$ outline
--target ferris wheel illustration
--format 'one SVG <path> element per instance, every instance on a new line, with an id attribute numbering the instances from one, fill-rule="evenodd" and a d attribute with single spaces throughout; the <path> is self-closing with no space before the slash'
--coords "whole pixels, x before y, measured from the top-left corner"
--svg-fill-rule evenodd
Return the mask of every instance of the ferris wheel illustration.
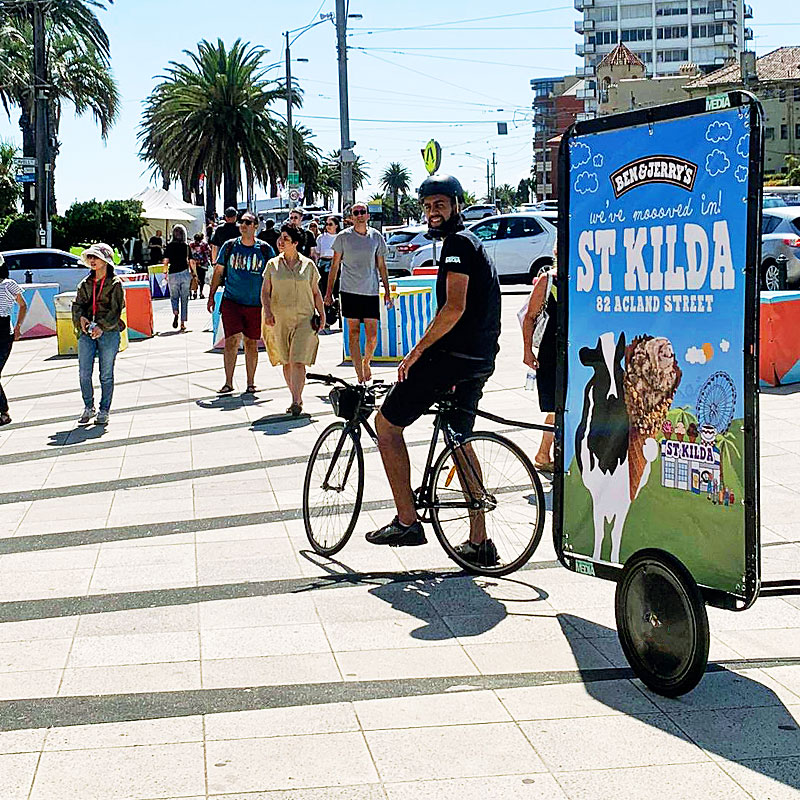
<path id="1" fill-rule="evenodd" d="M 726 372 L 719 371 L 712 374 L 700 389 L 697 401 L 697 409 L 698 421 L 701 425 L 706 424 L 713 426 L 720 433 L 727 431 L 733 421 L 736 396 L 735 386 L 731 378 Z"/>

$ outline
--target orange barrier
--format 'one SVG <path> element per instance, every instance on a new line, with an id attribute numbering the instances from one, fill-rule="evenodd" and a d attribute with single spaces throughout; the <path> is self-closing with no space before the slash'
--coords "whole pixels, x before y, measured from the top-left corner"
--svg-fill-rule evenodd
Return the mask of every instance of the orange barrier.
<path id="1" fill-rule="evenodd" d="M 797 333 L 800 328 L 800 291 L 785 291 L 769 292 L 765 291 L 761 293 L 760 308 L 760 353 L 759 376 L 761 386 L 775 386 L 800 382 L 800 338 Z"/>

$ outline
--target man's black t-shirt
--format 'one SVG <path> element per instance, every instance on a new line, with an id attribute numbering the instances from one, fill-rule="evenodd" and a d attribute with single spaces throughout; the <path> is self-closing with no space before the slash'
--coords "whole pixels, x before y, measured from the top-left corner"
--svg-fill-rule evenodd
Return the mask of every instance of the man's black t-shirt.
<path id="1" fill-rule="evenodd" d="M 174 241 L 170 241 L 164 250 L 164 258 L 169 260 L 169 265 L 168 270 L 169 274 L 175 274 L 189 269 L 189 265 L 188 261 L 190 257 L 189 246 L 184 242 Z"/>
<path id="2" fill-rule="evenodd" d="M 298 246 L 298 252 L 305 256 L 310 258 L 312 249 L 315 247 L 316 242 L 312 233 L 306 229 L 300 228 L 301 240 Z"/>
<path id="3" fill-rule="evenodd" d="M 478 238 L 470 231 L 463 230 L 447 236 L 442 243 L 436 287 L 437 304 L 440 309 L 447 301 L 447 277 L 450 272 L 464 274 L 469 277 L 465 310 L 455 326 L 429 349 L 494 362 L 499 347 L 501 300 L 500 287 L 495 267 Z"/>
<path id="4" fill-rule="evenodd" d="M 225 222 L 224 224 L 216 229 L 211 240 L 211 244 L 219 248 L 228 240 L 237 238 L 240 235 L 238 225 L 234 222 Z"/>
<path id="5" fill-rule="evenodd" d="M 279 231 L 273 227 L 262 230 L 258 235 L 258 238 L 271 246 L 276 253 L 278 252 L 277 243 L 279 236 Z"/>

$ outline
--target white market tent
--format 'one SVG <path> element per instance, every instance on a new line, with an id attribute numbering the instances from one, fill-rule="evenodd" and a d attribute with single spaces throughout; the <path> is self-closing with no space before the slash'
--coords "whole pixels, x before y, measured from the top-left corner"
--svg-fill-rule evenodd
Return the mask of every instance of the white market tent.
<path id="1" fill-rule="evenodd" d="M 144 207 L 143 214 L 146 224 L 142 230 L 142 237 L 145 242 L 160 229 L 166 242 L 170 239 L 172 227 L 178 223 L 185 226 L 190 238 L 196 233 L 204 231 L 205 223 L 205 211 L 203 207 L 185 203 L 181 198 L 162 188 L 149 187 L 132 198 L 140 201 Z"/>

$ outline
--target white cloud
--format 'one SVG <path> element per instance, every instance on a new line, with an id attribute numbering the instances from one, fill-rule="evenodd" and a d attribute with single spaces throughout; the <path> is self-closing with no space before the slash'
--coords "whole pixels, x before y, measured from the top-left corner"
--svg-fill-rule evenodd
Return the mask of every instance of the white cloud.
<path id="1" fill-rule="evenodd" d="M 694 347 L 689 347 L 684 357 L 686 362 L 690 364 L 696 364 L 701 365 L 706 363 L 706 355 L 702 348 Z"/>
<path id="2" fill-rule="evenodd" d="M 726 353 L 729 351 L 730 347 L 730 343 L 728 340 L 724 339 L 720 341 L 719 347 L 721 351 Z"/>
<path id="3" fill-rule="evenodd" d="M 728 140 L 732 137 L 733 133 L 731 125 L 728 122 L 714 121 L 708 127 L 705 138 L 710 142 L 715 143 Z"/>

